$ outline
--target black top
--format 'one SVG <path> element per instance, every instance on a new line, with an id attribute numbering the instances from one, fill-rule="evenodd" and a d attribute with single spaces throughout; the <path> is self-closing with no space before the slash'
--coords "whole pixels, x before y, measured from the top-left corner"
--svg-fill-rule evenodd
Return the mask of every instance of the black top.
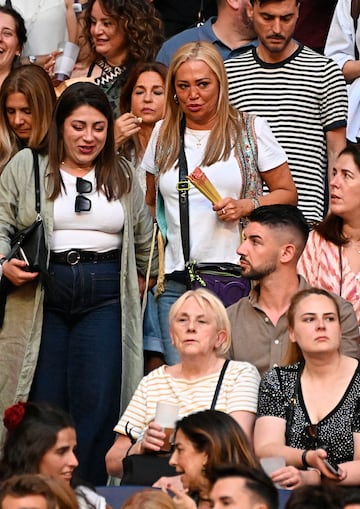
<path id="1" fill-rule="evenodd" d="M 154 0 L 154 5 L 163 21 L 165 26 L 165 31 L 166 39 L 184 30 L 194 26 L 199 21 L 198 16 L 199 11 L 201 11 L 202 17 L 202 21 L 206 20 L 212 16 L 216 16 L 217 14 L 216 0 L 181 0 Z"/>
<path id="2" fill-rule="evenodd" d="M 359 363 L 344 394 L 337 405 L 319 423 L 311 423 L 303 398 L 300 379 L 303 367 L 301 362 L 287 367 L 275 368 L 267 371 L 261 381 L 259 392 L 258 411 L 258 417 L 265 416 L 276 416 L 287 421 L 285 437 L 286 445 L 294 448 L 305 449 L 315 449 L 327 445 L 329 459 L 337 463 L 342 463 L 353 460 L 354 448 L 353 433 L 360 433 L 360 370 Z"/>

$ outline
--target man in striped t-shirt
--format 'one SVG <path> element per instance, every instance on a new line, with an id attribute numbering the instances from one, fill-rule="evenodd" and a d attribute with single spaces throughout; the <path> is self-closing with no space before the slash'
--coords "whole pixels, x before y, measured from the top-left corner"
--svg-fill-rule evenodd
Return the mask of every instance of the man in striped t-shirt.
<path id="1" fill-rule="evenodd" d="M 286 151 L 291 172 L 298 190 L 299 206 L 308 221 L 321 220 L 327 207 L 325 196 L 326 174 L 328 168 L 331 173 L 336 156 L 346 143 L 345 134 L 347 115 L 347 94 L 345 82 L 340 70 L 335 62 L 328 58 L 320 55 L 293 39 L 293 35 L 299 12 L 299 0 L 251 0 L 248 9 L 248 17 L 252 19 L 259 43 L 257 48 L 253 48 L 241 55 L 225 62 L 228 75 L 230 100 L 238 109 L 264 116 L 268 121 L 277 139 Z"/>

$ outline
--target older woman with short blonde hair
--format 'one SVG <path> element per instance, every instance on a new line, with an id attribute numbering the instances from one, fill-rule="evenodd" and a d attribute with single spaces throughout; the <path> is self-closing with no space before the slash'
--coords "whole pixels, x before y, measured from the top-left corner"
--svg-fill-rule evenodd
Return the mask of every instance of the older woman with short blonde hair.
<path id="1" fill-rule="evenodd" d="M 179 354 L 180 362 L 171 366 L 164 365 L 154 370 L 142 379 L 133 397 L 115 429 L 119 436 L 105 458 L 109 475 L 122 477 L 123 471 L 122 459 L 127 455 L 160 451 L 164 444 L 165 435 L 162 429 L 154 420 L 157 402 L 164 401 L 178 406 L 180 418 L 196 411 L 210 409 L 220 374 L 224 366 L 226 353 L 230 347 L 231 339 L 229 322 L 224 306 L 215 295 L 204 289 L 189 290 L 176 301 L 170 311 L 170 332 L 173 343 Z M 251 442 L 257 403 L 257 394 L 260 377 L 255 367 L 247 362 L 230 361 L 226 369 L 216 403 L 215 408 L 232 416 L 241 426 Z M 136 441 L 133 445 L 127 433 L 128 429 Z"/>

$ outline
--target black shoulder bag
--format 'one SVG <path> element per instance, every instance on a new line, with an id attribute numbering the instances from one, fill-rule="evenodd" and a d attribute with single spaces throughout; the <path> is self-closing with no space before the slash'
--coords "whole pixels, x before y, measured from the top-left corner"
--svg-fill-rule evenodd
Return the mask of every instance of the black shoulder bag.
<path id="1" fill-rule="evenodd" d="M 5 259 L 8 260 L 15 258 L 25 261 L 27 265 L 26 270 L 33 272 L 39 272 L 40 278 L 44 277 L 47 273 L 47 259 L 48 251 L 45 240 L 45 234 L 43 222 L 40 212 L 41 211 L 40 198 L 40 180 L 38 154 L 32 149 L 35 187 L 35 208 L 37 215 L 35 221 L 27 227 L 15 233 L 11 241 L 11 249 Z M 3 325 L 7 295 L 16 287 L 3 275 L 0 282 L 0 327 Z"/>
<path id="2" fill-rule="evenodd" d="M 183 117 L 180 128 L 179 176 L 178 188 L 179 196 L 179 203 L 181 234 L 182 246 L 185 263 L 185 271 L 187 279 L 187 285 L 189 289 L 193 289 L 203 287 L 215 293 L 223 303 L 226 308 L 249 294 L 251 286 L 250 280 L 242 277 L 240 265 L 226 262 L 198 263 L 195 261 L 190 261 L 189 210 L 188 198 L 189 182 L 187 178 L 188 173 L 188 169 L 184 146 L 185 118 Z"/>
<path id="3" fill-rule="evenodd" d="M 173 476 L 177 475 L 175 468 L 169 465 L 169 460 L 172 453 L 164 453 L 160 454 L 150 453 L 127 455 L 123 458 L 123 475 L 120 485 L 128 485 L 151 486 L 162 476 Z M 227 359 L 222 367 L 214 394 L 210 409 L 214 411 L 216 404 L 222 383 L 229 360 Z M 127 434 L 131 441 L 133 446 L 137 441 L 132 437 L 131 432 L 126 429 Z"/>

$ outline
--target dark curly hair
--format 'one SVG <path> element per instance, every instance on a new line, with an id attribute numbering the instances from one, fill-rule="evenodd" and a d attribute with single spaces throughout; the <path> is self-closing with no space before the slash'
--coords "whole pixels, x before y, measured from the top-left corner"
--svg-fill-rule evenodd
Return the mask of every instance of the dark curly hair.
<path id="1" fill-rule="evenodd" d="M 154 60 L 164 39 L 163 32 L 163 24 L 151 2 L 145 0 L 89 0 L 85 18 L 85 33 L 89 43 L 93 48 L 92 38 L 90 33 L 92 10 L 93 4 L 97 1 L 103 10 L 118 21 L 123 20 L 124 24 L 124 29 L 127 35 L 128 43 L 128 60 L 132 65 L 139 61 L 149 61 Z"/>

